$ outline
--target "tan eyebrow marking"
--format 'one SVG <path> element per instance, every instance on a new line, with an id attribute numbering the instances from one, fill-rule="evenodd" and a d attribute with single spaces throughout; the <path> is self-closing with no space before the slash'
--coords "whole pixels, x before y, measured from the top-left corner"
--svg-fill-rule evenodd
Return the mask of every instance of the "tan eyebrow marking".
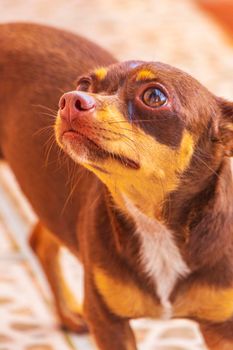
<path id="1" fill-rule="evenodd" d="M 97 78 L 101 80 L 103 80 L 106 76 L 108 71 L 107 68 L 103 67 L 99 67 L 101 68 L 96 69 L 94 72 Z"/>
<path id="2" fill-rule="evenodd" d="M 139 71 L 136 78 L 136 81 L 151 79 L 155 79 L 156 77 L 156 75 L 151 71 L 147 69 L 142 69 L 144 70 Z"/>

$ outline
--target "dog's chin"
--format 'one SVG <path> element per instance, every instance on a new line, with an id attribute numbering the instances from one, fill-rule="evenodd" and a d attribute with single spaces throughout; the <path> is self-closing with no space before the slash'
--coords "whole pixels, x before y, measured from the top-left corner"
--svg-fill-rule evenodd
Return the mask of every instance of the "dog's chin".
<path id="1" fill-rule="evenodd" d="M 94 142 L 85 136 L 75 131 L 68 131 L 64 132 L 61 138 L 61 142 L 63 146 L 64 149 L 75 162 L 82 163 L 86 163 L 98 161 L 107 157 L 107 153 L 103 150 Z"/>
<path id="2" fill-rule="evenodd" d="M 61 138 L 61 142 L 65 151 L 69 154 L 72 159 L 76 162 L 84 164 L 91 164 L 89 163 L 101 164 L 103 161 L 111 158 L 120 163 L 122 166 L 133 169 L 139 169 L 140 167 L 138 163 L 126 157 L 109 152 L 103 148 L 93 140 L 82 134 L 72 130 L 73 131 L 68 131 L 64 132 Z"/>

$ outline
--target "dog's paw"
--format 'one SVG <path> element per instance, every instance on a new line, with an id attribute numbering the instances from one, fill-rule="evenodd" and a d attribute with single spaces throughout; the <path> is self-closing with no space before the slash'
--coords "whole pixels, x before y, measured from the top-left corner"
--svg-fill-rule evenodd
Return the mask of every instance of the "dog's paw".
<path id="1" fill-rule="evenodd" d="M 59 317 L 61 321 L 61 327 L 65 330 L 73 332 L 80 334 L 88 333 L 88 327 L 85 321 L 82 316 L 82 315 L 79 314 L 66 311 L 65 313 L 63 312 L 59 312 Z"/>

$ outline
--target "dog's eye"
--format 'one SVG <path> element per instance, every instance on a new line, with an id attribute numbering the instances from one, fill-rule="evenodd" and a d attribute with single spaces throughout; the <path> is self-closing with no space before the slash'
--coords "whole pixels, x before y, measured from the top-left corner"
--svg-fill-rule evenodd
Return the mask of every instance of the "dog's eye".
<path id="1" fill-rule="evenodd" d="M 91 80 L 88 78 L 83 78 L 78 82 L 77 89 L 77 90 L 82 91 L 88 91 L 91 85 Z"/>
<path id="2" fill-rule="evenodd" d="M 164 92 L 157 88 L 153 87 L 149 88 L 143 93 L 142 99 L 144 103 L 150 107 L 154 107 L 154 108 L 162 106 L 167 102 L 167 97 L 164 93 Z"/>

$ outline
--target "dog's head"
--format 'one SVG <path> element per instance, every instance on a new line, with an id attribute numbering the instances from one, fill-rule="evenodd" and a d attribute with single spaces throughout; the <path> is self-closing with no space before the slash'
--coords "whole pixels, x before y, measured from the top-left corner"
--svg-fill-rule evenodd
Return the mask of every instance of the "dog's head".
<path id="1" fill-rule="evenodd" d="M 214 96 L 197 81 L 187 74 L 166 64 L 136 61 L 130 61 L 98 69 L 79 79 L 76 90 L 65 94 L 61 97 L 56 124 L 56 137 L 59 144 L 72 158 L 96 174 L 107 186 L 118 204 L 125 207 L 125 198 L 129 199 L 148 216 L 154 216 L 155 211 L 160 209 L 164 200 L 169 193 L 176 190 L 184 179 L 194 182 L 207 179 L 212 170 L 216 172 L 224 156 L 232 156 L 233 148 L 233 104 L 227 102 Z"/>

